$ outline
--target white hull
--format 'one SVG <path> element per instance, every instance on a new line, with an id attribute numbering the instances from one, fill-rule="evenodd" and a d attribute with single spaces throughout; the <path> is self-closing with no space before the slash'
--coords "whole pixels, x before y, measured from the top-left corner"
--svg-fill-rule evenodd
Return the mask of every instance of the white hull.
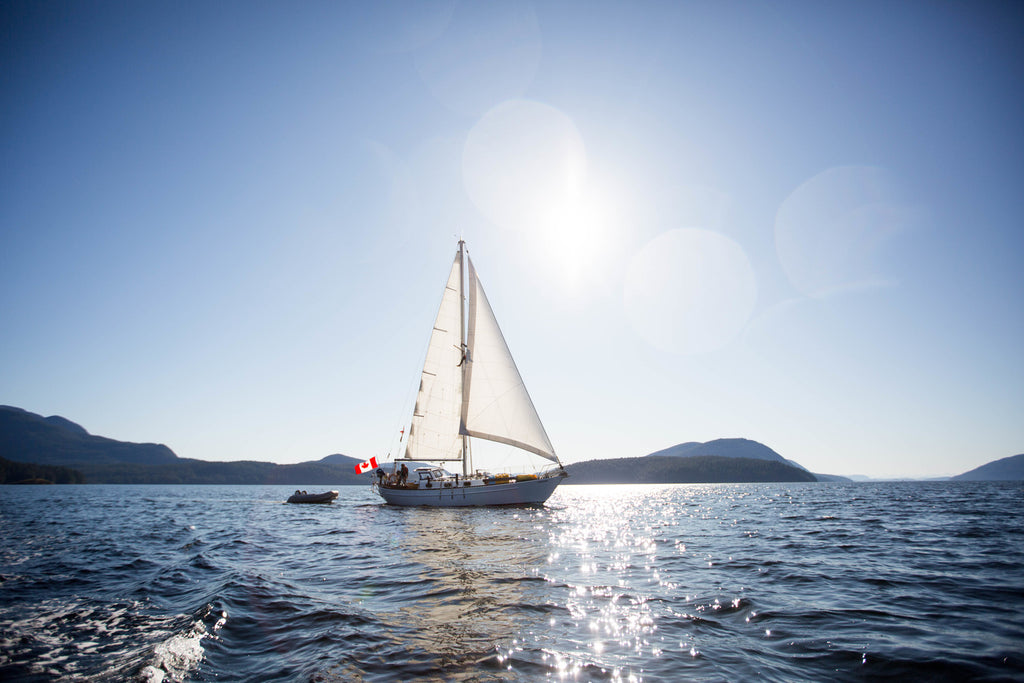
<path id="1" fill-rule="evenodd" d="M 465 507 L 482 506 L 523 505 L 542 504 L 547 500 L 562 480 L 562 476 L 556 475 L 540 479 L 517 482 L 500 483 L 480 485 L 444 487 L 436 484 L 431 488 L 405 489 L 377 487 L 377 491 L 388 504 L 402 506 Z"/>

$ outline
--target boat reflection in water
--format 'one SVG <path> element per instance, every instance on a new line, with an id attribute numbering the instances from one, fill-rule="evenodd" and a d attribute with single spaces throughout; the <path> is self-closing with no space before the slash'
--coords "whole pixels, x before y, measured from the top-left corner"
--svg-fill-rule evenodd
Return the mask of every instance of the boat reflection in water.
<path id="1" fill-rule="evenodd" d="M 438 676 L 438 667 L 455 677 L 480 675 L 478 667 L 492 670 L 496 674 L 506 670 L 501 653 L 539 612 L 529 609 L 534 604 L 541 613 L 544 609 L 544 579 L 538 576 L 536 568 L 545 564 L 545 540 L 531 522 L 534 516 L 546 514 L 543 510 L 414 508 L 400 508 L 395 511 L 403 518 L 396 542 L 408 565 L 419 565 L 422 569 L 418 576 L 408 582 L 408 591 L 421 593 L 415 600 L 409 600 L 409 593 L 396 597 L 403 622 L 412 636 L 408 639 L 409 661 L 422 661 L 423 673 Z"/>

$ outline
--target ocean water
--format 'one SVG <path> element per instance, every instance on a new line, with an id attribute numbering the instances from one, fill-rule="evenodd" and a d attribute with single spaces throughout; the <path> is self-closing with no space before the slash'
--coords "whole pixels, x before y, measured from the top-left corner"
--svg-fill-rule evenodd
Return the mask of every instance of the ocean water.
<path id="1" fill-rule="evenodd" d="M 608 486 L 561 486 L 543 508 L 457 509 L 394 508 L 382 504 L 367 487 L 342 487 L 340 498 L 330 506 L 284 505 L 294 486 L 0 486 L 0 680 L 285 681 L 562 681 L 1024 680 L 1024 487 L 1019 483 L 880 483 Z"/>

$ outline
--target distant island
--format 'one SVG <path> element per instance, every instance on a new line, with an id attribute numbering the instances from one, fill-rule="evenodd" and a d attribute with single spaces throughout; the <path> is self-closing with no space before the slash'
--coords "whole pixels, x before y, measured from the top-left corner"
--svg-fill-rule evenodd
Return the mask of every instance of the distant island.
<path id="1" fill-rule="evenodd" d="M 368 476 L 355 474 L 353 467 L 363 459 L 335 453 L 319 460 L 287 465 L 255 461 L 213 462 L 179 457 L 164 444 L 124 442 L 90 434 L 85 428 L 61 416 L 44 417 L 16 407 L 0 406 L 0 484 L 33 483 L 158 484 L 264 484 L 340 486 L 369 484 Z M 571 484 L 644 483 L 713 483 L 853 481 L 846 477 L 812 473 L 761 443 L 746 439 L 732 438 L 703 442 L 685 442 L 644 456 L 586 461 L 567 465 Z M 1024 480 L 1024 454 L 997 460 L 953 478 L 957 480 Z"/>
<path id="2" fill-rule="evenodd" d="M 170 448 L 161 444 L 124 442 L 93 435 L 76 423 L 58 416 L 45 417 L 14 407 L 0 405 L 0 483 L 16 483 L 32 479 L 61 483 L 143 484 L 273 484 L 306 485 L 314 483 L 326 486 L 369 484 L 368 476 L 355 474 L 353 466 L 363 460 L 339 454 L 330 455 L 317 461 L 286 465 L 255 461 L 213 462 L 178 457 Z"/>
<path id="3" fill-rule="evenodd" d="M 991 462 L 957 476 L 950 478 L 955 481 L 982 481 L 1005 480 L 1024 480 L 1024 453 Z"/>
<path id="4" fill-rule="evenodd" d="M 818 479 L 810 472 L 787 464 L 762 459 L 720 456 L 693 456 L 687 457 L 653 455 L 629 458 L 602 459 L 570 464 L 566 468 L 570 476 L 567 483 L 578 484 L 663 483 L 741 483 L 764 482 L 814 482 Z"/>
<path id="5" fill-rule="evenodd" d="M 623 483 L 739 483 L 762 482 L 818 482 L 817 477 L 796 463 L 788 461 L 769 447 L 753 440 L 734 438 L 705 442 L 686 442 L 641 457 L 593 460 L 567 466 L 571 483 L 586 484 Z"/>

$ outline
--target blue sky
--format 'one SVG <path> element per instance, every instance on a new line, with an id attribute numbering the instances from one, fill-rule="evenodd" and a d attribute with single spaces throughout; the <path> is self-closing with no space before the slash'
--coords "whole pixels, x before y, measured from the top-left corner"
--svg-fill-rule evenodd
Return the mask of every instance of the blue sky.
<path id="1" fill-rule="evenodd" d="M 167 444 L 182 458 L 299 462 L 339 452 L 358 457 L 388 454 L 408 417 L 428 334 L 459 234 L 463 235 L 529 389 L 563 461 L 642 455 L 680 442 L 729 437 L 755 438 L 816 472 L 897 476 L 951 475 L 1024 450 L 1024 125 L 1024 8 L 1014 3 L 889 2 L 465 3 L 416 1 L 368 3 L 3 3 L 0 80 L 0 403 L 72 419 L 98 435 Z"/>

